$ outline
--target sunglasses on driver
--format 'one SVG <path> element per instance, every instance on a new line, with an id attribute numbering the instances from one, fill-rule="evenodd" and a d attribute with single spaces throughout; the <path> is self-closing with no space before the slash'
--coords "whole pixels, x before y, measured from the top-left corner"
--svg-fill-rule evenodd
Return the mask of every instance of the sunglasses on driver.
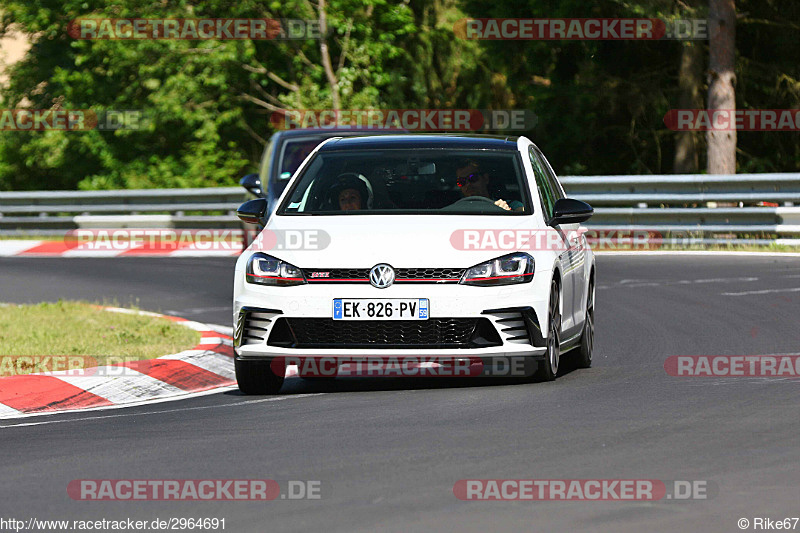
<path id="1" fill-rule="evenodd" d="M 468 183 L 474 183 L 480 179 L 481 175 L 477 173 L 474 173 L 464 177 L 456 177 L 456 183 L 458 187 L 462 187 Z"/>

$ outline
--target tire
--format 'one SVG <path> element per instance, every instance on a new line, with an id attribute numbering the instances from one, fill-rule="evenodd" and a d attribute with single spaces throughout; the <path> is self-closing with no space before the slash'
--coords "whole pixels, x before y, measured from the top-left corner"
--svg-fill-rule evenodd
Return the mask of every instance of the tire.
<path id="1" fill-rule="evenodd" d="M 590 368 L 592 363 L 592 358 L 594 342 L 594 305 L 595 297 L 594 280 L 590 282 L 587 300 L 586 319 L 585 319 L 583 331 L 579 348 L 577 351 L 577 363 L 579 368 Z"/>
<path id="2" fill-rule="evenodd" d="M 235 358 L 235 370 L 238 386 L 241 392 L 248 395 L 272 395 L 277 394 L 283 384 L 284 378 L 275 374 L 271 369 L 269 361 L 243 361 Z"/>
<path id="3" fill-rule="evenodd" d="M 536 374 L 536 378 L 542 381 L 554 381 L 558 373 L 560 357 L 560 340 L 561 318 L 559 306 L 559 287 L 557 281 L 551 281 L 550 302 L 548 312 L 548 324 L 547 347 L 544 360 L 540 363 Z"/>

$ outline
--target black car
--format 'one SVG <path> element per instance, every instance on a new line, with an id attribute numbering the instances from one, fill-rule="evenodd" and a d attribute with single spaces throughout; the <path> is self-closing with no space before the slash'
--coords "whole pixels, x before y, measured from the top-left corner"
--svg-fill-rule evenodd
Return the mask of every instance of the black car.
<path id="1" fill-rule="evenodd" d="M 259 173 L 246 175 L 240 181 L 240 185 L 256 196 L 267 199 L 267 214 L 271 215 L 275 209 L 278 200 L 295 171 L 318 144 L 331 137 L 340 137 L 407 133 L 405 130 L 399 129 L 340 128 L 308 129 L 296 129 L 279 131 L 272 135 L 264 151 L 259 167 Z M 245 245 L 249 244 L 251 238 L 246 238 Z"/>

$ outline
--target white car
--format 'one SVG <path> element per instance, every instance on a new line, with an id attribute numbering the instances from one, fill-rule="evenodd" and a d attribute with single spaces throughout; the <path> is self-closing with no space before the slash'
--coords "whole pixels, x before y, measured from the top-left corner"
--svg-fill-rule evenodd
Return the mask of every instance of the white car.
<path id="1" fill-rule="evenodd" d="M 556 379 L 561 354 L 574 348 L 579 367 L 590 367 L 593 347 L 595 259 L 579 226 L 594 212 L 588 204 L 567 197 L 542 152 L 526 137 L 426 135 L 390 135 L 328 139 L 317 147 L 300 166 L 280 198 L 276 211 L 265 221 L 266 201 L 260 198 L 243 204 L 237 213 L 244 222 L 264 224 L 265 230 L 237 260 L 234 284 L 235 368 L 240 390 L 248 394 L 275 394 L 285 378 L 276 362 L 322 358 L 336 362 L 372 358 L 436 357 L 436 361 L 486 361 L 525 361 L 525 376 L 545 380 Z"/>

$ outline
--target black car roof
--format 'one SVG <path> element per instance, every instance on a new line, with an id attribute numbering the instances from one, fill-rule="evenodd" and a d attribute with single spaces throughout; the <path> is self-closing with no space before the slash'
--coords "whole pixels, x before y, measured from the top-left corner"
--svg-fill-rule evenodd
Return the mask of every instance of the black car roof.
<path id="1" fill-rule="evenodd" d="M 438 134 L 428 135 L 404 134 L 402 135 L 390 135 L 351 137 L 333 140 L 328 142 L 319 149 L 322 151 L 356 150 L 361 149 L 403 149 L 416 148 L 423 149 L 427 148 L 468 149 L 484 149 L 516 151 L 518 137 L 489 136 L 447 135 Z"/>
<path id="2" fill-rule="evenodd" d="M 296 129 L 280 130 L 273 134 L 272 139 L 298 137 L 315 137 L 319 136 L 327 138 L 341 136 L 366 135 L 381 135 L 405 133 L 405 130 L 399 129 L 390 129 L 380 130 L 365 128 L 298 128 Z"/>

